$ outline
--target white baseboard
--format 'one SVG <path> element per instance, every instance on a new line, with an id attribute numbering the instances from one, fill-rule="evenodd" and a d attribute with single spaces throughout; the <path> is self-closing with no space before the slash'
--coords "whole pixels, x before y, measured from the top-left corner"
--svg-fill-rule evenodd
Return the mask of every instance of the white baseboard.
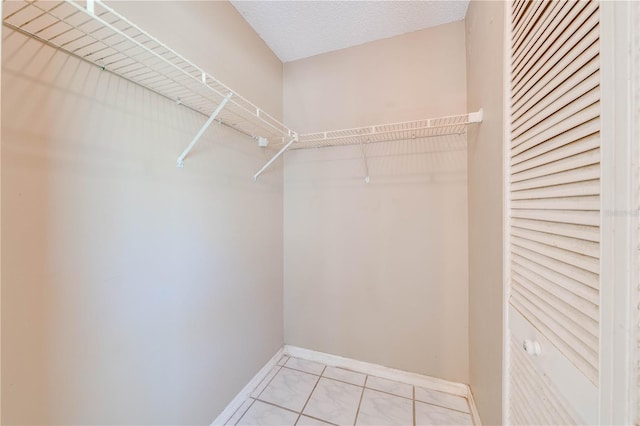
<path id="1" fill-rule="evenodd" d="M 288 345 L 284 345 L 284 354 L 299 358 L 315 361 L 328 365 L 348 369 L 383 378 L 402 382 L 431 389 L 465 397 L 469 394 L 469 390 L 468 385 L 395 369 L 379 365 L 306 349 Z"/>
<path id="2" fill-rule="evenodd" d="M 468 391 L 467 398 L 469 405 L 472 419 L 475 426 L 480 426 L 482 425 L 473 394 L 470 388 L 471 387 L 468 387 Z"/>
<path id="3" fill-rule="evenodd" d="M 212 426 L 224 425 L 225 422 L 231 418 L 236 411 L 250 395 L 252 392 L 278 363 L 284 353 L 284 348 L 280 348 L 278 351 L 247 384 L 234 398 L 225 408 L 212 423 Z"/>

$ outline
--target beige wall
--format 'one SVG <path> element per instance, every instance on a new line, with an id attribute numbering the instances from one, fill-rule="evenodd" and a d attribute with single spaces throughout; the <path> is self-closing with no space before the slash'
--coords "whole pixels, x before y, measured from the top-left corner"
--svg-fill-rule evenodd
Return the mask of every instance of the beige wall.
<path id="1" fill-rule="evenodd" d="M 301 133 L 364 126 L 392 122 L 422 119 L 426 117 L 461 113 L 466 103 L 464 52 L 464 22 L 453 23 L 377 41 L 288 63 L 284 67 L 284 87 L 285 121 L 288 126 Z"/>
<path id="2" fill-rule="evenodd" d="M 502 405 L 503 281 L 503 106 L 504 3 L 497 1 L 471 1 L 465 21 L 466 30 L 468 106 L 472 111 L 482 107 L 484 111 L 484 122 L 479 126 L 472 126 L 468 136 L 469 231 L 469 349 L 470 383 L 483 423 L 489 425 L 502 423 Z"/>
<path id="3" fill-rule="evenodd" d="M 283 343 L 282 303 L 283 200 L 281 167 L 274 168 L 256 184 L 251 177 L 269 156 L 244 137 L 214 124 L 185 162 L 185 169 L 176 169 L 175 160 L 206 118 L 88 64 L 3 28 L 2 87 L 2 340 L 2 424 L 209 424 Z M 136 22 L 179 20 L 184 24 L 150 29 L 171 46 L 186 42 L 191 31 L 207 35 L 201 51 L 186 52 L 194 61 L 231 79 L 230 84 L 249 98 L 269 106 L 274 115 L 281 114 L 282 66 L 229 4 L 212 2 L 182 3 L 115 4 Z M 264 71 L 233 75 L 229 70 L 244 70 L 247 64 Z M 228 46 L 209 57 L 216 40 L 224 39 Z"/>
<path id="4" fill-rule="evenodd" d="M 347 147 L 288 152 L 285 161 L 285 343 L 462 382 L 468 381 L 467 218 L 466 145 L 464 135 L 449 138 L 391 143 L 367 147 L 371 182 L 365 185 L 360 148 Z M 303 132 L 407 120 L 466 112 L 464 22 L 458 22 L 285 64 L 284 95 L 284 121 L 293 128 Z"/>

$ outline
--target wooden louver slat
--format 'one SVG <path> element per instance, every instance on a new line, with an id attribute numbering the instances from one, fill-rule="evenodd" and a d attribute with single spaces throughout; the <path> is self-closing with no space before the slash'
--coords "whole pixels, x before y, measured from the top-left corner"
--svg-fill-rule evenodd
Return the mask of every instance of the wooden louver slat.
<path id="1" fill-rule="evenodd" d="M 512 137 L 517 137 L 549 117 L 553 116 L 557 111 L 569 105 L 581 96 L 585 95 L 595 88 L 599 86 L 600 76 L 597 70 L 597 63 L 589 63 L 587 67 L 581 69 L 582 73 L 577 73 L 561 84 L 558 87 L 538 101 L 520 117 L 521 120 L 514 121 L 512 133 Z"/>
<path id="2" fill-rule="evenodd" d="M 510 163 L 513 167 L 522 162 L 530 160 L 534 162 L 538 161 L 538 157 L 563 146 L 599 132 L 600 124 L 599 120 L 596 118 L 584 122 L 556 136 L 545 141 L 546 143 L 530 147 L 525 151 L 513 156 Z M 523 169 L 514 168 L 514 173 Z"/>
<path id="3" fill-rule="evenodd" d="M 597 316 L 598 296 L 597 288 L 589 285 L 566 274 L 567 272 L 554 267 L 553 263 L 549 263 L 545 264 L 544 260 L 531 255 L 524 257 L 523 251 L 515 249 L 512 257 L 513 261 L 512 267 L 517 269 L 520 265 L 540 277 L 538 281 L 549 281 L 559 291 L 566 290 L 574 295 L 574 302 L 577 306 L 581 305 L 581 300 L 586 300 L 595 306 L 596 312 L 594 315 Z M 530 257 L 535 259 L 531 260 Z"/>
<path id="4" fill-rule="evenodd" d="M 541 18 L 547 8 L 552 3 L 543 1 L 536 0 L 528 10 L 527 15 L 514 30 L 514 45 L 517 46 L 521 45 L 527 38 L 526 36 L 531 33 L 532 26 L 536 24 Z"/>
<path id="5" fill-rule="evenodd" d="M 600 113 L 600 107 L 599 102 L 594 102 L 583 109 L 573 113 L 567 114 L 567 119 L 556 124 L 548 128 L 542 133 L 536 134 L 528 139 L 523 138 L 516 144 L 512 143 L 512 157 L 551 139 L 558 137 L 564 133 L 573 129 L 580 125 L 598 117 Z"/>
<path id="6" fill-rule="evenodd" d="M 528 160 L 524 160 L 516 164 L 512 165 L 512 173 L 517 173 L 567 158 L 598 148 L 600 142 L 597 134 L 593 134 L 583 137 L 575 138 L 563 145 L 557 146 L 551 150 L 536 156 Z"/>
<path id="7" fill-rule="evenodd" d="M 573 53 L 572 51 L 580 40 L 591 32 L 598 24 L 598 16 L 595 12 L 598 8 L 598 4 L 594 1 L 586 2 L 587 7 L 579 13 L 575 19 L 571 20 L 563 20 L 554 31 L 549 38 L 544 40 L 538 55 L 533 55 L 522 62 L 522 70 L 512 70 L 512 93 L 516 99 L 526 94 L 526 88 L 532 79 L 535 80 L 546 73 L 566 55 Z"/>
<path id="8" fill-rule="evenodd" d="M 534 31 L 529 32 L 523 46 L 513 46 L 515 52 L 511 62 L 511 67 L 514 71 L 523 61 L 528 60 L 530 56 L 538 52 L 542 43 L 559 24 L 569 14 L 572 10 L 576 11 L 576 4 L 571 2 L 553 2 L 552 6 L 547 9 L 541 23 L 534 28 Z M 577 6 L 580 7 L 579 3 Z"/>
<path id="9" fill-rule="evenodd" d="M 567 236 L 582 240 L 598 242 L 600 241 L 598 228 L 593 226 L 571 225 L 564 223 L 559 223 L 513 218 L 511 220 L 511 226 L 515 228 L 519 228 L 545 232 L 557 235 Z"/>
<path id="10" fill-rule="evenodd" d="M 570 306 L 567 308 L 573 312 L 577 312 L 576 316 L 582 318 L 581 324 L 586 328 L 591 331 L 593 335 L 597 335 L 598 310 L 596 305 L 566 289 L 521 265 L 517 260 L 514 259 L 513 272 L 527 279 L 531 286 L 543 290 L 545 294 L 551 295 L 558 300 Z"/>

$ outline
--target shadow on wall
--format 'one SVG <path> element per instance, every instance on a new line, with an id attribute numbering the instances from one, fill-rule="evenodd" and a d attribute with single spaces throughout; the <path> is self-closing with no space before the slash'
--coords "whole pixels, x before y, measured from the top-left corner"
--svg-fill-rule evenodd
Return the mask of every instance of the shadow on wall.
<path id="1" fill-rule="evenodd" d="M 252 140 L 216 123 L 185 160 L 185 169 L 176 169 L 176 159 L 205 121 L 205 117 L 116 76 L 16 32 L 3 28 L 2 133 L 3 304 L 2 309 L 3 423 L 118 424 L 208 424 L 282 344 L 282 166 L 278 163 L 255 184 L 251 177 L 274 153 L 260 150 Z M 252 259 L 252 268 L 246 268 L 246 259 Z"/>
<path id="2" fill-rule="evenodd" d="M 287 153 L 286 187 L 311 186 L 338 186 L 363 184 L 366 171 L 363 159 L 363 148 L 371 184 L 379 185 L 383 184 L 438 183 L 466 183 L 466 153 L 467 143 L 466 134 L 409 140 L 349 146 L 327 147 L 314 149 L 296 150 Z"/>

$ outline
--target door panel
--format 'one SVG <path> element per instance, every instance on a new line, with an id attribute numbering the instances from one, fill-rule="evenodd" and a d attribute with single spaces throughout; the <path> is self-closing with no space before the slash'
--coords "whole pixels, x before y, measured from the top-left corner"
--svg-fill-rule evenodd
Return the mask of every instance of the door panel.
<path id="1" fill-rule="evenodd" d="M 513 424 L 598 424 L 598 405 L 600 306 L 601 143 L 600 132 L 600 3 L 595 1 L 526 1 L 511 3 L 510 132 L 508 161 L 509 227 L 509 330 L 510 334 L 509 391 L 509 417 Z"/>

